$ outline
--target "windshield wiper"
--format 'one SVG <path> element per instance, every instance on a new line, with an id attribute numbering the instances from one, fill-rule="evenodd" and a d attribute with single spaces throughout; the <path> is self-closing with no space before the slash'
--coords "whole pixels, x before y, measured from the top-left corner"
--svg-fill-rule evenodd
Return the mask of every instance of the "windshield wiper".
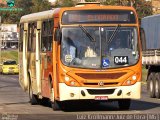
<path id="1" fill-rule="evenodd" d="M 112 42 L 113 39 L 117 33 L 118 30 L 121 25 L 119 23 L 118 25 L 115 29 L 108 41 L 108 44 Z"/>
<path id="2" fill-rule="evenodd" d="M 89 39 L 93 42 L 95 42 L 95 40 L 85 28 L 81 25 L 79 25 L 79 26 Z"/>

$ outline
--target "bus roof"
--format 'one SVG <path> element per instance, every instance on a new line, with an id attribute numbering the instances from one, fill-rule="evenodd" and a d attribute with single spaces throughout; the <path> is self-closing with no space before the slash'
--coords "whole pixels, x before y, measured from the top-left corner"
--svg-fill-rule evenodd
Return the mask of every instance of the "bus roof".
<path id="1" fill-rule="evenodd" d="M 53 17 L 54 9 L 52 10 L 50 10 L 36 13 L 29 14 L 21 17 L 20 23 L 28 22 L 41 20 L 48 19 L 54 18 Z"/>

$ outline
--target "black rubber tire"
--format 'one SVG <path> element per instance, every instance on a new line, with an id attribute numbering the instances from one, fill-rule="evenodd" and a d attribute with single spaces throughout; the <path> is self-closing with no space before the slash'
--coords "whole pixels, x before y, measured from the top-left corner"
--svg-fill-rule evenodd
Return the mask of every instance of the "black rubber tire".
<path id="1" fill-rule="evenodd" d="M 154 98 L 155 96 L 155 88 L 154 90 L 155 84 L 155 73 L 153 72 L 151 72 L 148 77 L 147 81 L 148 91 L 151 98 Z"/>
<path id="2" fill-rule="evenodd" d="M 121 99 L 119 100 L 118 101 L 119 109 L 122 110 L 129 110 L 131 103 L 131 99 Z"/>
<path id="3" fill-rule="evenodd" d="M 159 99 L 160 97 L 160 73 L 156 73 L 155 76 L 155 97 Z"/>
<path id="4" fill-rule="evenodd" d="M 34 105 L 39 104 L 39 100 L 36 94 L 35 96 L 33 93 L 30 77 L 29 76 L 29 97 L 31 105 Z"/>
<path id="5" fill-rule="evenodd" d="M 39 99 L 39 104 L 41 105 L 50 107 L 51 105 L 50 104 L 50 100 L 47 98 L 43 97 L 42 99 Z"/>
<path id="6" fill-rule="evenodd" d="M 51 97 L 50 99 L 50 103 L 53 110 L 55 111 L 60 109 L 60 102 L 54 99 L 54 101 L 51 101 Z M 50 93 L 53 91 L 51 91 L 53 87 L 51 76 L 50 78 L 49 76 L 49 80 L 50 86 L 49 84 L 50 88 Z M 50 96 L 51 96 L 51 95 L 50 94 Z"/>
<path id="7" fill-rule="evenodd" d="M 53 103 L 51 100 L 51 106 L 54 111 L 56 111 L 60 109 L 60 105 L 59 101 L 55 100 L 54 101 Z"/>

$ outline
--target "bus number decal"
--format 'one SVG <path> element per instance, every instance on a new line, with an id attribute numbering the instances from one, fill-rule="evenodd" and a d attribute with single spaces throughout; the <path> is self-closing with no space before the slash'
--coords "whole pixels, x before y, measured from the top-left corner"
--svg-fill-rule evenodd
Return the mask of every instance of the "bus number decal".
<path id="1" fill-rule="evenodd" d="M 119 65 L 123 65 L 128 64 L 128 56 L 114 56 L 114 64 Z"/>

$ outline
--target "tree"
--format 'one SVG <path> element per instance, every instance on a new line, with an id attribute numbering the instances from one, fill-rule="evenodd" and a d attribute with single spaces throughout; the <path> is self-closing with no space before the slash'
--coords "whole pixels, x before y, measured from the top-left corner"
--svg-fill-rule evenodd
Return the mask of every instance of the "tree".
<path id="1" fill-rule="evenodd" d="M 39 12 L 51 9 L 51 4 L 47 1 L 49 0 L 32 0 L 33 7 L 32 5 L 31 10 L 32 13 L 37 12 Z"/>
<path id="2" fill-rule="evenodd" d="M 136 10 L 140 19 L 146 16 L 151 15 L 152 15 L 153 10 L 152 12 L 152 6 L 151 2 L 143 0 L 106 0 L 101 4 L 110 5 L 117 5 L 130 6 L 132 2 L 133 7 L 136 9 Z"/>
<path id="3" fill-rule="evenodd" d="M 2 22 L 5 23 L 18 23 L 21 17 L 21 16 L 32 13 L 37 12 L 38 12 L 51 9 L 51 4 L 47 1 L 49 0 L 15 0 L 15 7 L 17 8 L 21 8 L 24 10 L 19 12 L 13 11 L 14 12 L 6 11 L 0 11 L 0 16 L 2 16 Z M 133 5 L 133 6 L 137 11 L 139 18 L 142 18 L 149 15 L 152 15 L 152 6 L 151 2 L 147 2 L 144 0 L 84 0 L 87 2 L 93 2 L 100 1 L 102 4 L 107 5 L 127 5 L 129 6 L 132 1 Z M 76 0 L 57 0 L 56 5 L 55 3 L 54 7 L 69 7 L 74 6 L 77 2 L 74 1 Z M 3 4 L 0 4 L 0 7 L 9 7 Z"/>
<path id="4" fill-rule="evenodd" d="M 54 7 L 71 7 L 75 5 L 77 3 L 72 0 L 57 0 Z"/>
<path id="5" fill-rule="evenodd" d="M 18 8 L 22 8 L 23 10 L 19 12 L 17 12 L 17 14 L 15 16 L 17 18 L 16 23 L 18 23 L 21 17 L 22 16 L 28 14 L 29 14 L 33 11 L 31 11 L 31 7 L 33 6 L 32 0 L 24 0 L 26 1 L 22 0 L 16 0 L 15 6 Z M 13 14 L 11 15 L 14 16 Z M 13 22 L 15 22 L 14 20 Z"/>
<path id="6" fill-rule="evenodd" d="M 152 7 L 152 3 L 148 1 L 142 0 L 135 0 L 135 4 L 134 2 L 133 6 L 136 10 L 138 14 L 139 18 L 140 19 L 146 16 L 152 15 L 153 14 Z"/>
<path id="7" fill-rule="evenodd" d="M 5 23 L 16 23 L 18 24 L 20 20 L 20 18 L 24 15 L 36 12 L 38 12 L 51 9 L 51 4 L 47 1 L 49 0 L 16 0 L 15 3 L 15 8 L 21 8 L 24 10 L 22 11 L 0 11 L 0 15 L 2 16 L 2 22 Z M 2 4 L 0 4 L 0 7 L 9 7 Z"/>
<path id="8" fill-rule="evenodd" d="M 18 8 L 22 8 L 23 10 L 22 12 L 21 10 L 21 15 L 23 15 L 31 13 L 31 8 L 33 5 L 33 4 L 32 0 L 16 0 L 15 6 Z"/>
<path id="9" fill-rule="evenodd" d="M 107 0 L 103 2 L 102 3 L 102 4 L 107 5 L 119 5 L 119 0 Z"/>

